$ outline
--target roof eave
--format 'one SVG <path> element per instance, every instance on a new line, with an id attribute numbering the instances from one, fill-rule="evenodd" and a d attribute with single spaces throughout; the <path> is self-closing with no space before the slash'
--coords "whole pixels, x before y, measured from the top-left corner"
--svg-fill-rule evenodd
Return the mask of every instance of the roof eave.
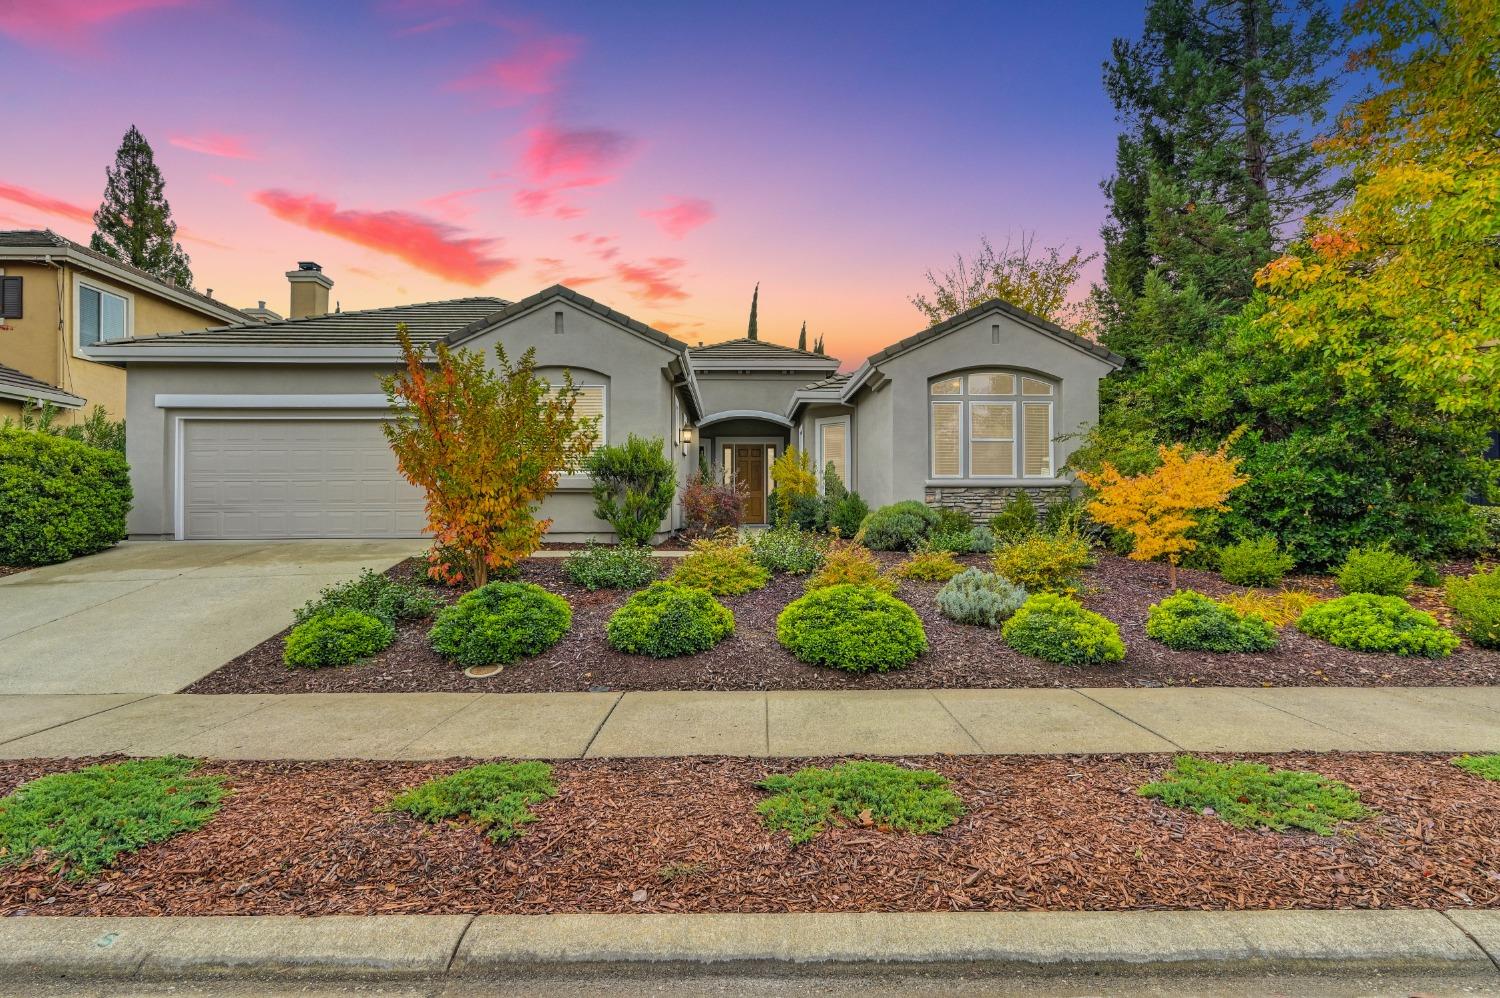
<path id="1" fill-rule="evenodd" d="M 26 402 L 50 403 L 63 408 L 76 409 L 83 407 L 86 403 L 86 399 L 58 389 L 40 389 L 0 384 L 0 397 Z"/>
<path id="2" fill-rule="evenodd" d="M 170 300 L 190 310 L 220 318 L 233 325 L 245 324 L 254 321 L 252 317 L 226 304 L 221 305 L 188 293 L 171 285 L 143 278 L 127 270 L 79 253 L 69 247 L 47 246 L 0 248 L 0 260 L 18 260 L 39 261 L 63 259 L 76 266 L 102 273 L 118 281 Z"/>
<path id="3" fill-rule="evenodd" d="M 804 372 L 826 372 L 838 370 L 839 360 L 831 358 L 821 361 L 805 360 L 792 361 L 776 360 L 700 360 L 692 357 L 690 352 L 690 363 L 696 370 L 738 370 Z"/>

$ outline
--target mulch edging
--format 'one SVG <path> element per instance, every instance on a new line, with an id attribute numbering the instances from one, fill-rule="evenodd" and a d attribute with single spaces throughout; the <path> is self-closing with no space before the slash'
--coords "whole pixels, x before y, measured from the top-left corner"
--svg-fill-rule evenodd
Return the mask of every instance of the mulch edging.
<path id="1" fill-rule="evenodd" d="M 892 761 L 938 769 L 950 778 L 969 811 L 956 825 L 929 837 L 842 826 L 798 848 L 763 828 L 753 809 L 763 795 L 753 785 L 767 773 L 830 761 L 715 758 L 567 761 L 555 767 L 560 795 L 535 807 L 540 819 L 512 846 L 493 846 L 475 829 L 456 824 L 430 826 L 403 815 L 374 813 L 398 791 L 468 764 L 459 760 L 426 763 L 328 762 L 222 762 L 205 768 L 226 775 L 234 792 L 216 818 L 199 831 L 145 848 L 94 881 L 66 883 L 38 866 L 0 867 L 0 915 L 174 915 L 462 913 L 948 911 L 1405 908 L 1492 908 L 1500 906 L 1500 786 L 1461 771 L 1437 755 L 1360 754 L 1250 756 L 1278 766 L 1314 769 L 1359 788 L 1377 818 L 1345 825 L 1334 836 L 1237 830 L 1210 816 L 1170 809 L 1133 792 L 1167 766 L 1167 756 L 912 758 Z M 0 794 L 34 777 L 94 760 L 0 761 Z"/>
<path id="2" fill-rule="evenodd" d="M 940 584 L 902 581 L 898 595 L 917 611 L 927 632 L 930 650 L 905 670 L 861 676 L 799 663 L 775 641 L 775 617 L 803 592 L 804 577 L 778 575 L 762 590 L 722 600 L 736 613 L 736 634 L 704 654 L 657 661 L 615 652 L 604 639 L 605 621 L 629 594 L 616 591 L 590 592 L 568 583 L 560 559 L 529 559 L 522 565 L 522 577 L 566 597 L 574 608 L 573 627 L 560 643 L 538 657 L 513 664 L 492 678 L 472 680 L 427 647 L 428 621 L 402 622 L 395 644 L 367 662 L 347 667 L 317 670 L 288 670 L 281 662 L 283 631 L 184 689 L 189 693 L 405 692 L 422 691 L 505 692 L 560 692 L 602 690 L 709 690 L 1225 686 L 1451 686 L 1500 684 L 1500 652 L 1465 645 L 1451 657 L 1435 660 L 1347 651 L 1284 628 L 1279 649 L 1265 654 L 1220 654 L 1174 651 L 1145 636 L 1148 607 L 1168 595 L 1163 567 L 1105 554 L 1088 576 L 1083 601 L 1118 624 L 1129 651 L 1119 665 L 1086 667 L 1057 665 L 1015 653 L 1000 640 L 998 631 L 956 624 L 939 615 L 934 601 Z M 1211 573 L 1182 570 L 1180 585 L 1214 596 L 1243 591 Z M 1330 579 L 1291 581 L 1332 596 Z M 1436 590 L 1423 590 L 1413 600 L 1433 610 Z M 391 569 L 393 575 L 411 576 L 412 561 Z M 983 566 L 985 558 L 970 556 L 959 560 Z M 892 565 L 903 556 L 886 554 L 881 559 Z M 457 597 L 453 590 L 438 590 L 449 600 Z"/>

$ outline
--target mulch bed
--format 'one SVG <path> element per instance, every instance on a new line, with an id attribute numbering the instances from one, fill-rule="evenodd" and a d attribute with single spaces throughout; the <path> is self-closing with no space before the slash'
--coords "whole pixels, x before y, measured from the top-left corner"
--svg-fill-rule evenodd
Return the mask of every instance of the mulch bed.
<path id="1" fill-rule="evenodd" d="M 320 670 L 290 670 L 281 663 L 283 631 L 186 688 L 189 693 L 400 692 L 413 691 L 559 692 L 566 691 L 1215 686 L 1414 686 L 1489 685 L 1500 683 L 1500 652 L 1475 648 L 1467 642 L 1450 658 L 1435 660 L 1345 651 L 1285 627 L 1279 648 L 1270 653 L 1217 655 L 1172 650 L 1145 636 L 1148 607 L 1168 595 L 1163 567 L 1104 554 L 1088 578 L 1083 602 L 1118 623 L 1129 650 L 1123 664 L 1089 667 L 1055 665 L 1014 652 L 1001 641 L 998 631 L 952 623 L 936 610 L 938 584 L 903 581 L 898 595 L 921 615 L 930 650 L 904 670 L 860 676 L 799 663 L 775 641 L 775 617 L 803 591 L 804 577 L 777 575 L 765 589 L 723 600 L 736 614 L 736 634 L 704 654 L 658 661 L 615 652 L 605 640 L 605 622 L 629 593 L 583 590 L 567 582 L 560 559 L 530 559 L 523 563 L 523 578 L 565 596 L 574 607 L 573 627 L 565 638 L 542 656 L 512 664 L 494 678 L 470 679 L 427 647 L 427 621 L 402 623 L 395 644 L 364 664 Z M 1211 573 L 1181 570 L 1180 585 L 1216 596 L 1240 590 Z M 1424 590 L 1414 601 L 1435 609 L 1439 590 Z M 1323 591 L 1332 586 L 1329 580 L 1297 580 Z M 392 574 L 410 576 L 411 562 L 392 568 Z M 983 557 L 961 559 L 982 566 Z"/>
<path id="2" fill-rule="evenodd" d="M 727 758 L 569 761 L 556 766 L 560 795 L 534 808 L 541 819 L 509 847 L 493 845 L 473 828 L 374 812 L 396 792 L 467 763 L 231 762 L 206 767 L 227 776 L 234 791 L 217 817 L 202 829 L 129 855 L 95 881 L 65 882 L 38 865 L 0 868 L 0 915 L 152 915 L 623 912 L 738 912 L 1498 907 L 1500 903 L 1500 786 L 1459 770 L 1440 757 L 1367 754 L 1258 756 L 1279 767 L 1310 768 L 1350 783 L 1379 814 L 1328 836 L 1233 829 L 1215 817 L 1168 808 L 1133 793 L 1167 766 L 1167 756 L 924 758 L 892 761 L 938 769 L 950 778 L 969 811 L 956 825 L 929 837 L 842 826 L 799 848 L 763 828 L 753 808 L 763 795 L 753 785 L 767 773 L 828 760 L 766 761 Z M 84 765 L 86 761 L 0 761 L 0 793 L 43 773 Z"/>
<path id="3" fill-rule="evenodd" d="M 3 577 L 28 571 L 29 567 L 12 566 L 0 565 L 0 577 Z"/>

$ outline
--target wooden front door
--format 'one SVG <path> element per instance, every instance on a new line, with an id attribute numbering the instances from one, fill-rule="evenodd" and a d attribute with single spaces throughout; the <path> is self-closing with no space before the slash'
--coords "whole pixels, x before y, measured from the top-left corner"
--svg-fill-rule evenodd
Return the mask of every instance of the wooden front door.
<path id="1" fill-rule="evenodd" d="M 735 478 L 744 503 L 744 521 L 751 524 L 766 523 L 766 495 L 767 470 L 766 461 L 766 446 L 762 444 L 733 445 L 733 463 Z"/>

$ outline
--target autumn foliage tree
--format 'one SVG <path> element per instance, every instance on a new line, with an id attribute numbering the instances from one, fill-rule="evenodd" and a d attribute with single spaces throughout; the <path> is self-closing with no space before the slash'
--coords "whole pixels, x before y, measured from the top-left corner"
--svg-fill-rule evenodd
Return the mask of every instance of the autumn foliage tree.
<path id="1" fill-rule="evenodd" d="M 1135 542 L 1129 557 L 1138 560 L 1166 559 L 1169 567 L 1169 580 L 1174 591 L 1177 587 L 1177 565 L 1181 554 L 1194 550 L 1198 542 L 1187 535 L 1199 522 L 1194 514 L 1228 509 L 1227 495 L 1250 479 L 1238 473 L 1239 458 L 1227 454 L 1231 439 L 1212 452 L 1188 452 L 1182 443 L 1158 448 L 1161 464 L 1153 471 L 1126 477 L 1112 464 L 1106 463 L 1097 474 L 1081 472 L 1079 478 L 1097 493 L 1087 510 L 1097 521 L 1130 534 Z"/>
<path id="2" fill-rule="evenodd" d="M 496 345 L 497 367 L 491 371 L 481 353 L 436 345 L 432 352 L 413 343 L 404 324 L 398 328 L 405 369 L 382 380 L 392 413 L 384 428 L 403 476 L 425 492 L 428 526 L 437 545 L 455 554 L 460 567 L 434 565 L 450 581 L 484 585 L 493 571 L 508 569 L 538 548 L 551 520 L 536 518 L 536 510 L 564 470 L 578 466 L 597 436 L 596 420 L 575 416 L 576 391 L 566 371 L 559 387 L 537 375 L 534 349 L 512 364 L 502 345 Z"/>

